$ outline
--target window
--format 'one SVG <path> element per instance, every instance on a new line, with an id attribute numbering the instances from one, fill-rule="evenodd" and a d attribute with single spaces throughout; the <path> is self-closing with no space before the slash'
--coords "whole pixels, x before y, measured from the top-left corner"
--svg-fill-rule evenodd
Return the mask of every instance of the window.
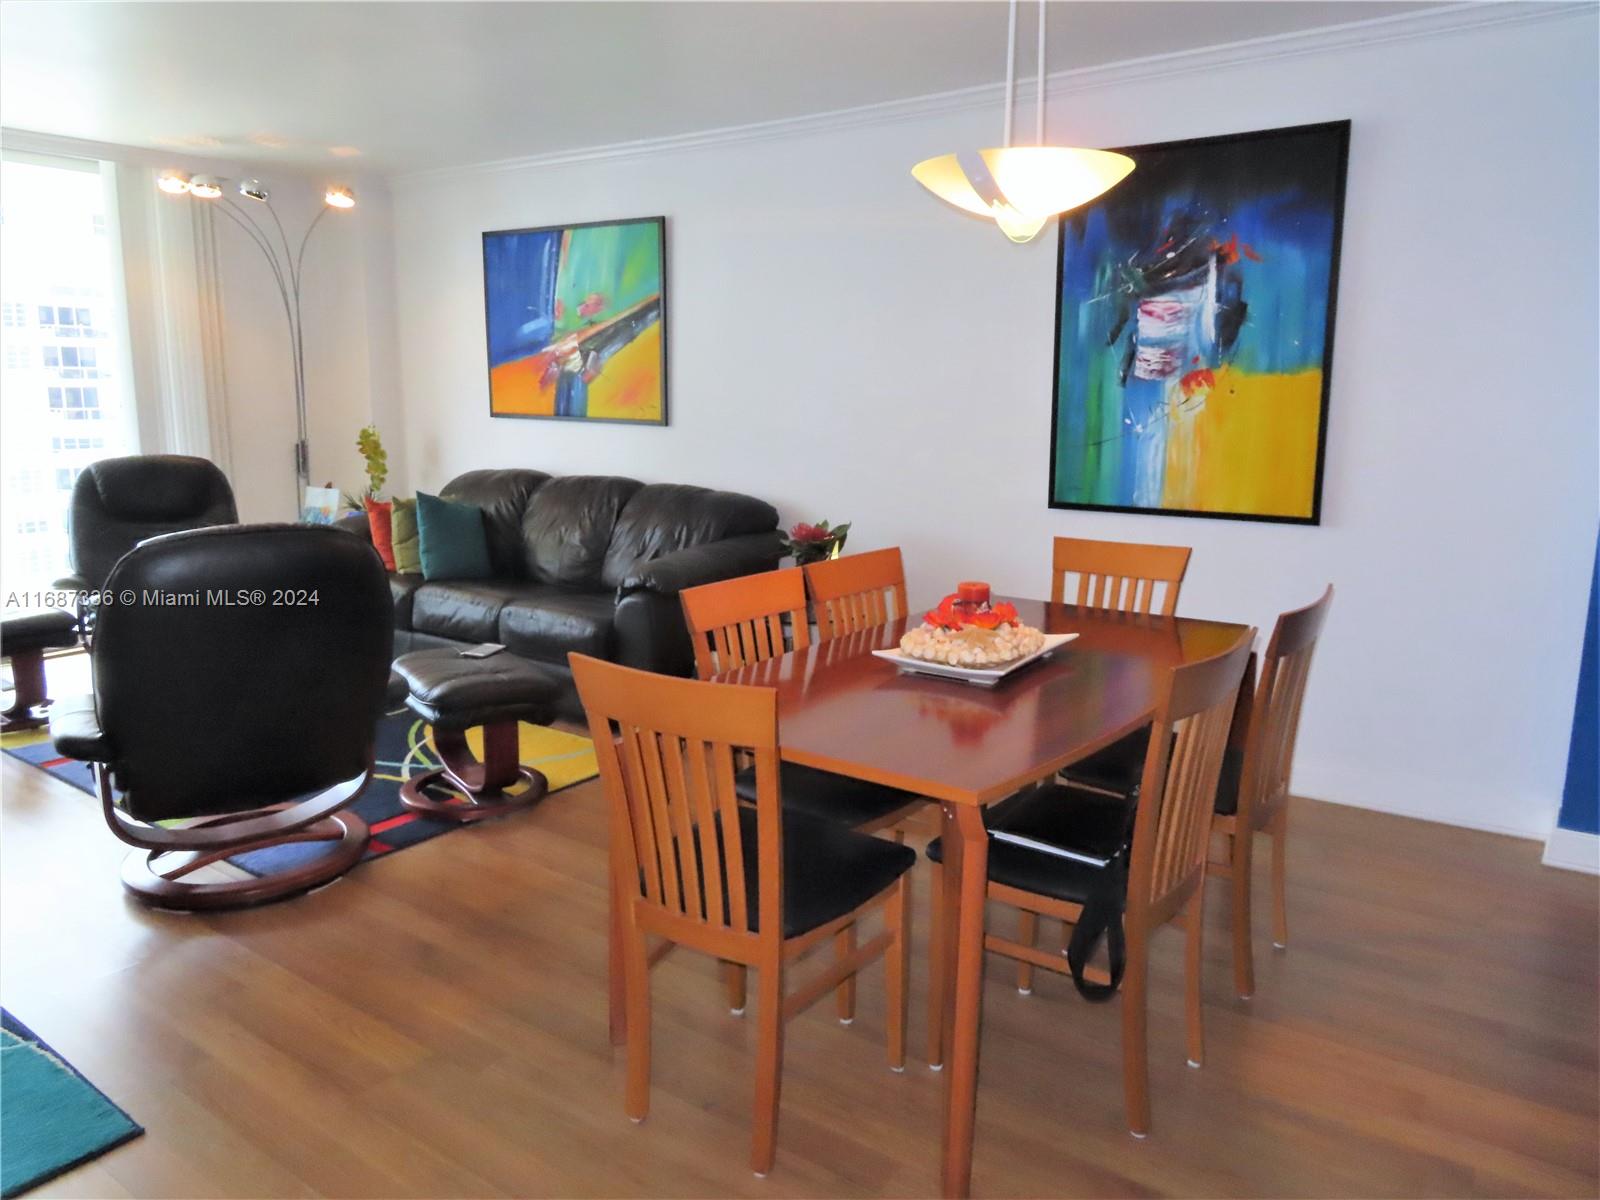
<path id="1" fill-rule="evenodd" d="M 8 517 L 0 527 L 0 587 L 20 591 L 48 588 L 67 566 L 66 513 L 74 481 L 85 466 L 103 457 L 137 451 L 132 394 L 119 364 L 126 334 L 120 307 L 120 268 L 112 250 L 115 230 L 99 163 L 5 156 L 0 167 L 0 334 L 4 343 L 5 386 L 0 391 L 6 435 L 0 442 L 0 510 Z"/>

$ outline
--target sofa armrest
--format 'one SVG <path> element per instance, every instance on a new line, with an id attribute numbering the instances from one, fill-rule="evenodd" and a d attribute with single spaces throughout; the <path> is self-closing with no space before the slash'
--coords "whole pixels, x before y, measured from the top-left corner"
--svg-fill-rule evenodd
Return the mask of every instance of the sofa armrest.
<path id="1" fill-rule="evenodd" d="M 363 513 L 350 513 L 336 519 L 334 525 L 361 538 L 371 545 L 371 532 L 370 521 L 367 515 Z"/>
<path id="2" fill-rule="evenodd" d="M 56 750 L 63 756 L 81 761 L 108 763 L 113 758 L 112 748 L 100 726 L 93 695 L 81 695 L 53 702 L 50 711 L 49 731 Z"/>
<path id="3" fill-rule="evenodd" d="M 638 566 L 625 578 L 619 589 L 619 598 L 643 590 L 671 597 L 689 587 L 775 569 L 783 555 L 782 534 L 774 531 L 738 536 L 683 549 Z"/>

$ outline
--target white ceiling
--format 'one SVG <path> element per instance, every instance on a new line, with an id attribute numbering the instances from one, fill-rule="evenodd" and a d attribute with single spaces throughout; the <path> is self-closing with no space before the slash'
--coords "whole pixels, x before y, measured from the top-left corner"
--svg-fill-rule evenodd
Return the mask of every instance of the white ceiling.
<path id="1" fill-rule="evenodd" d="M 1003 76 L 1006 9 L 993 2 L 621 2 L 117 3 L 80 0 L 6 0 L 0 7 L 0 119 L 9 128 L 213 156 L 250 164 L 327 165 L 390 173 L 489 161 L 784 118 L 995 82 Z M 1427 6 L 1419 3 L 1219 2 L 1055 3 L 1050 9 L 1049 69 L 1057 71 L 1387 16 Z M 1034 10 L 1024 6 L 1022 62 L 1031 65 Z"/>

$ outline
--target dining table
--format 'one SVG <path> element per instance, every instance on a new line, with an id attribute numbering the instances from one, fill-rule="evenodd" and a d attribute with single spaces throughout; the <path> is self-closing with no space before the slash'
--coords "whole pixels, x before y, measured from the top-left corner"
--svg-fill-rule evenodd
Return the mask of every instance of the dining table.
<path id="1" fill-rule="evenodd" d="M 1099 610 L 1018 597 L 995 597 L 1015 604 L 1020 622 L 1048 633 L 1076 634 L 1074 639 L 988 686 L 903 670 L 872 651 L 896 649 L 909 624 L 906 617 L 764 660 L 718 677 L 728 682 L 776 689 L 781 760 L 906 790 L 940 806 L 944 856 L 943 927 L 953 932 L 953 981 L 947 991 L 941 1186 L 944 1196 L 963 1197 L 970 1193 L 979 1059 L 988 842 L 983 809 L 1097 752 L 1151 722 L 1163 683 L 1173 667 L 1218 655 L 1234 645 L 1246 626 L 1229 622 Z M 909 620 L 920 624 L 921 608 Z"/>

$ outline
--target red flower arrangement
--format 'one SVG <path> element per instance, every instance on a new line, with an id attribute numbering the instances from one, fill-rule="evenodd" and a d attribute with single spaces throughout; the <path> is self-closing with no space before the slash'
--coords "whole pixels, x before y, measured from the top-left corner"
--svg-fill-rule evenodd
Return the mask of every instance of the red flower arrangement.
<path id="1" fill-rule="evenodd" d="M 1016 607 L 1007 601 L 994 605 L 965 598 L 960 590 L 943 598 L 938 606 L 924 614 L 924 620 L 931 625 L 956 632 L 968 625 L 987 630 L 996 629 L 1003 625 L 1017 624 L 1019 619 Z"/>
<path id="2" fill-rule="evenodd" d="M 785 553 L 794 557 L 798 566 L 835 557 L 842 550 L 850 528 L 849 521 L 833 527 L 825 520 L 817 524 L 799 522 L 792 527 L 783 543 Z"/>

